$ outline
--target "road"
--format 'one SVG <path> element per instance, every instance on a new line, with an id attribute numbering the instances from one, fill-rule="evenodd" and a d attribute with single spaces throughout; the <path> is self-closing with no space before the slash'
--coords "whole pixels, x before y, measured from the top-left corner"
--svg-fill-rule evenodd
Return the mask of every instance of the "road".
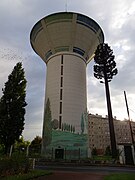
<path id="1" fill-rule="evenodd" d="M 63 171 L 78 172 L 91 172 L 102 173 L 100 172 L 105 173 L 116 173 L 120 172 L 131 173 L 135 173 L 135 167 L 122 167 L 116 166 L 118 167 L 102 166 L 74 166 L 58 165 L 36 165 L 36 167 L 34 168 L 39 169 L 53 170 L 58 171 Z"/>
<path id="2" fill-rule="evenodd" d="M 34 180 L 45 180 L 43 179 L 50 180 L 57 180 L 55 179 L 64 180 L 76 180 L 74 179 L 81 180 L 104 180 L 105 176 L 109 174 L 116 173 L 135 173 L 135 167 L 118 167 L 100 166 L 74 166 L 56 165 L 40 165 L 36 166 L 37 169 L 41 169 L 52 170 L 53 172 L 53 174 L 52 175 L 40 177 Z"/>

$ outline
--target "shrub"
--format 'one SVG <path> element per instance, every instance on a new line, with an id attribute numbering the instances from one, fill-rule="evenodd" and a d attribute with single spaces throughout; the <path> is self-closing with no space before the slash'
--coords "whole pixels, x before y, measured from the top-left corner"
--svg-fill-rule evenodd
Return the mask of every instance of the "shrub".
<path id="1" fill-rule="evenodd" d="M 5 157 L 4 159 L 4 157 L 0 159 L 0 177 L 8 176 L 10 175 L 21 174 L 26 173 L 28 172 L 30 168 L 30 164 L 29 159 L 24 156 L 25 155 L 19 155 L 17 154 L 15 155 L 11 158 Z"/>
<path id="2" fill-rule="evenodd" d="M 111 151 L 110 146 L 107 146 L 105 151 L 105 155 L 110 156 L 112 155 Z"/>
<path id="3" fill-rule="evenodd" d="M 97 150 L 98 149 L 94 148 L 92 150 L 92 155 L 97 155 Z"/>

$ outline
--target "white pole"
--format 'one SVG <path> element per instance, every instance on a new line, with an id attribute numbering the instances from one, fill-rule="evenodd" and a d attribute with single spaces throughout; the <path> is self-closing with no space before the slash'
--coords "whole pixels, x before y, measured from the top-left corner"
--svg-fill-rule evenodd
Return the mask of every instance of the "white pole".
<path id="1" fill-rule="evenodd" d="M 10 150 L 9 157 L 11 157 L 12 153 L 13 145 L 11 145 Z"/>

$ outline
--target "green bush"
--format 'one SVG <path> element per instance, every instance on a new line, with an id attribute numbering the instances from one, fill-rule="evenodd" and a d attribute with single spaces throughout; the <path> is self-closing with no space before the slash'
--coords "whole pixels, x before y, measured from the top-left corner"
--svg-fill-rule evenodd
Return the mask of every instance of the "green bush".
<path id="1" fill-rule="evenodd" d="M 92 150 L 92 155 L 97 155 L 97 150 L 98 149 L 94 148 Z"/>
<path id="2" fill-rule="evenodd" d="M 4 157 L 0 159 L 0 177 L 2 177 L 16 174 L 20 174 L 27 173 L 29 171 L 30 167 L 30 163 L 28 158 L 26 158 L 23 154 L 22 156 L 17 154 L 15 155 L 11 158 L 5 157 L 4 159 Z"/>
<path id="3" fill-rule="evenodd" d="M 5 180 L 17 180 L 15 179 L 20 180 L 24 180 L 33 179 L 43 176 L 51 175 L 52 173 L 52 172 L 45 170 L 33 170 L 28 173 L 26 174 L 20 174 L 12 176 L 9 176 L 1 179 Z"/>
<path id="4" fill-rule="evenodd" d="M 0 144 L 0 157 L 3 156 L 4 152 L 4 145 Z"/>
<path id="5" fill-rule="evenodd" d="M 110 146 L 107 146 L 105 152 L 106 157 L 107 156 L 111 156 L 112 155 L 111 151 Z"/>

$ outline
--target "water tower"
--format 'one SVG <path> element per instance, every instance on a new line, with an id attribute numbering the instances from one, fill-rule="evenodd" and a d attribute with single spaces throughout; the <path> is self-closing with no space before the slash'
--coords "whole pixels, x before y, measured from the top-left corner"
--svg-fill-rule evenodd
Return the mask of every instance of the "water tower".
<path id="1" fill-rule="evenodd" d="M 71 153 L 76 150 L 83 156 L 83 151 L 87 145 L 87 106 L 86 83 L 86 67 L 89 62 L 93 57 L 95 51 L 99 43 L 104 43 L 104 37 L 103 32 L 99 25 L 92 19 L 84 15 L 78 13 L 68 12 L 63 12 L 59 13 L 52 14 L 43 18 L 36 23 L 33 28 L 30 35 L 30 41 L 33 49 L 42 59 L 46 64 L 47 68 L 46 79 L 45 104 L 45 109 L 47 101 L 49 99 L 52 118 L 50 123 L 44 117 L 43 134 L 42 154 L 48 151 L 52 152 L 52 156 L 55 156 L 55 158 L 64 158 L 65 154 L 70 151 Z M 50 137 L 50 142 L 46 145 L 46 139 Z M 46 128 L 44 127 L 49 127 L 48 132 L 44 132 Z M 52 126 L 48 126 L 47 123 L 52 124 Z"/>

